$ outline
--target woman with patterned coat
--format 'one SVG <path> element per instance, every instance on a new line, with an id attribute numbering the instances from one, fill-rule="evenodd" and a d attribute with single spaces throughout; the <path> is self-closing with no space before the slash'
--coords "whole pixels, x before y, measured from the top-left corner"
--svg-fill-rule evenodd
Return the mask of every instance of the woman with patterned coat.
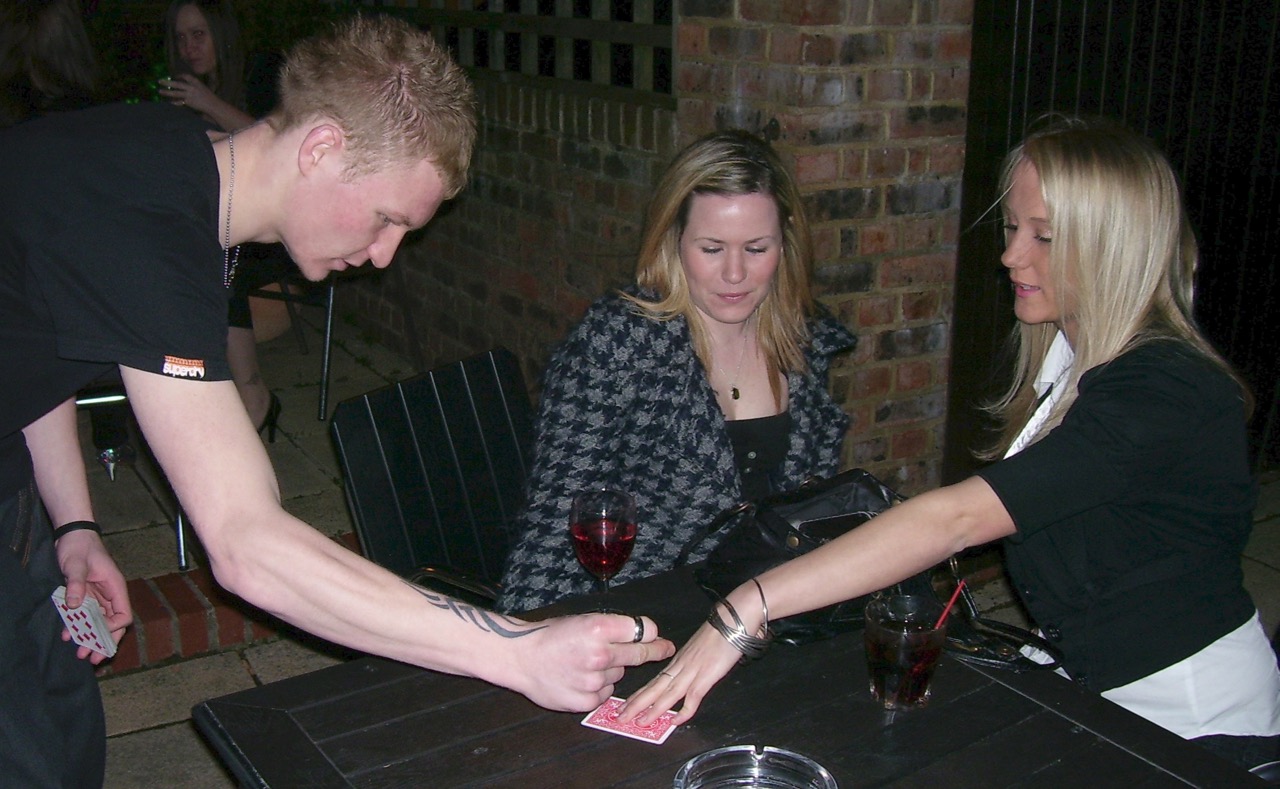
<path id="1" fill-rule="evenodd" d="M 687 541 L 723 509 L 745 499 L 795 487 L 810 476 L 835 474 L 848 418 L 826 390 L 831 355 L 853 347 L 856 338 L 812 301 L 808 281 L 810 254 L 808 228 L 793 179 L 768 145 L 743 131 L 706 136 L 683 151 L 662 178 L 652 203 L 638 270 L 638 285 L 600 299 L 552 357 L 545 376 L 527 503 L 506 572 L 499 610 L 523 611 L 594 590 L 594 579 L 577 563 L 568 536 L 569 505 L 576 491 L 601 487 L 624 490 L 635 496 L 639 529 L 632 557 L 614 580 L 622 583 L 669 569 Z"/>

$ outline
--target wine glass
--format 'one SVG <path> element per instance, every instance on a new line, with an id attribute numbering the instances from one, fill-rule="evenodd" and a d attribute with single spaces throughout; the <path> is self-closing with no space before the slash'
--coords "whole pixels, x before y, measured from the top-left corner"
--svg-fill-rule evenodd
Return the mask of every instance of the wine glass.
<path id="1" fill-rule="evenodd" d="M 634 498 L 626 492 L 604 489 L 595 489 L 577 493 L 573 499 L 570 520 L 570 534 L 576 555 L 583 567 L 598 579 L 602 593 L 608 593 L 608 581 L 617 574 L 631 555 L 637 530 Z"/>

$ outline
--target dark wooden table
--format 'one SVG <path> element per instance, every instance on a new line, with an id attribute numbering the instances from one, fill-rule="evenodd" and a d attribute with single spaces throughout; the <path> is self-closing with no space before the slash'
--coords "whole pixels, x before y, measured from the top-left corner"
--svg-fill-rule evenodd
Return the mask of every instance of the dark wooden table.
<path id="1" fill-rule="evenodd" d="M 473 680 L 439 674 L 370 657 L 207 701 L 193 710 L 198 727 L 245 787 L 443 787 L 466 786 L 553 787 L 667 787 L 684 761 L 711 748 L 736 744 L 770 745 L 804 753 L 826 766 L 843 787 L 886 786 L 1064 787 L 1263 786 L 1263 781 L 1051 673 L 1024 674 L 978 670 L 944 656 L 928 707 L 899 714 L 882 712 L 869 698 L 860 632 L 801 647 L 778 645 L 758 663 L 738 667 L 715 688 L 694 720 L 677 730 L 663 746 L 650 745 L 579 726 L 583 714 L 547 712 L 514 693 Z M 696 627 L 709 604 L 685 570 L 625 585 L 611 593 L 610 605 L 652 616 L 679 644 Z M 630 671 L 618 690 L 624 697 L 659 670 L 655 664 Z"/>

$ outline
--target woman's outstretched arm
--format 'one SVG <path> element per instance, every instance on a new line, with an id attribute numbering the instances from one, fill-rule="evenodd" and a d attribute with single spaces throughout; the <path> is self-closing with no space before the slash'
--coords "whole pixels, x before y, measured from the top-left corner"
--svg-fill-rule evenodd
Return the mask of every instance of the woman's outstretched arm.
<path id="1" fill-rule="evenodd" d="M 760 575 L 760 591 L 749 581 L 727 595 L 749 632 L 754 633 L 762 622 L 761 589 L 767 599 L 770 617 L 775 619 L 815 609 L 885 588 L 940 562 L 958 551 L 1012 534 L 1016 527 L 993 489 L 979 476 L 912 498 L 824 546 Z M 740 655 L 712 626 L 704 624 L 662 672 L 628 700 L 621 713 L 636 715 L 645 723 L 684 699 L 676 723 L 692 718 L 707 693 L 736 663 Z"/>

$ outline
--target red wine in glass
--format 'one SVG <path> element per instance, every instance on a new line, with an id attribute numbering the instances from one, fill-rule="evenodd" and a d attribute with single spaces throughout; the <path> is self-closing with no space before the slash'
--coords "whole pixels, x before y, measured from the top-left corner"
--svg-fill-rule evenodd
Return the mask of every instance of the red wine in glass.
<path id="1" fill-rule="evenodd" d="M 634 501 L 630 495 L 621 491 L 593 490 L 580 493 L 574 497 L 570 521 L 570 536 L 578 560 L 586 570 L 598 579 L 604 592 L 608 592 L 608 581 L 622 569 L 631 554 L 637 530 Z"/>
<path id="2" fill-rule="evenodd" d="M 604 583 L 618 573 L 629 557 L 633 548 L 636 531 L 636 524 L 607 519 L 571 523 L 570 530 L 577 558 L 586 569 Z"/>

